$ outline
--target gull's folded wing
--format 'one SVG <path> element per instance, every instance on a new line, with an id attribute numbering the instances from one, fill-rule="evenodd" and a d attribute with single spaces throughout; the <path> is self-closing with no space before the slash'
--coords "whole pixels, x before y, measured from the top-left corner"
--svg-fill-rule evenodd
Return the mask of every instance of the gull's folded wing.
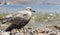
<path id="1" fill-rule="evenodd" d="M 2 21 L 2 25 L 3 24 L 7 22 L 10 21 L 11 17 L 12 19 L 12 14 L 11 14 L 9 15 L 8 15 L 0 19 Z"/>

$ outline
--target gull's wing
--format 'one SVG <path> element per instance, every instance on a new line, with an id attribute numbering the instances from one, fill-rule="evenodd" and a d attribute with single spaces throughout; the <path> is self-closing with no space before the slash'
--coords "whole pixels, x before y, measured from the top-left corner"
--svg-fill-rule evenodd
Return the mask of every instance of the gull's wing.
<path id="1" fill-rule="evenodd" d="M 11 19 L 13 15 L 11 14 L 10 14 L 6 16 L 1 19 L 2 20 L 2 24 L 4 24 L 6 22 L 10 21 L 10 19 Z"/>
<path id="2" fill-rule="evenodd" d="M 5 31 L 9 31 L 13 29 L 14 28 L 18 28 L 18 29 L 23 27 L 28 23 L 30 19 L 29 20 L 25 20 L 23 19 L 24 17 L 22 15 L 18 14 L 17 15 L 9 17 L 9 19 L 5 19 L 8 21 L 5 22 L 10 22 L 12 23 L 7 23 L 6 25 L 6 23 L 3 25 L 5 29 Z M 6 26 L 4 26 L 5 24 Z M 25 16 L 25 15 L 24 14 L 24 16 Z M 8 24 L 9 25 L 7 25 L 7 24 Z"/>
<path id="3" fill-rule="evenodd" d="M 16 13 L 10 14 L 2 18 L 3 22 L 1 23 L 3 24 L 7 22 L 14 22 L 16 20 L 21 20 L 22 22 L 22 18 L 25 18 L 22 16 L 24 15 L 19 12 L 14 12 Z"/>
<path id="4" fill-rule="evenodd" d="M 2 20 L 4 19 L 0 18 L 0 22 L 4 21 Z"/>
<path id="5" fill-rule="evenodd" d="M 0 18 L 0 22 L 3 22 L 1 23 L 5 22 L 12 17 L 12 14 L 8 15 L 4 17 Z"/>

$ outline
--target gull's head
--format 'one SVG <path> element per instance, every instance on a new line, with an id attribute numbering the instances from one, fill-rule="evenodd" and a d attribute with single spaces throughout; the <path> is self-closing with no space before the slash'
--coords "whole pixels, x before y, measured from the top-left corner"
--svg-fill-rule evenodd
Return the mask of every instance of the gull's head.
<path id="1" fill-rule="evenodd" d="M 31 9 L 33 8 L 29 7 L 26 7 L 26 10 L 33 12 L 37 12 Z"/>

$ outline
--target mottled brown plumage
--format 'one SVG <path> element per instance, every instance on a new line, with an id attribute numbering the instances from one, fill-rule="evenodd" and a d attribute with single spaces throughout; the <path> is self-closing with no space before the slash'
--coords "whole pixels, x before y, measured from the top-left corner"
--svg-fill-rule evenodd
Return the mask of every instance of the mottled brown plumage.
<path id="1" fill-rule="evenodd" d="M 6 28 L 5 31 L 10 31 L 15 28 L 20 29 L 22 28 L 30 21 L 32 14 L 31 12 L 36 12 L 34 11 L 29 7 L 24 10 L 22 11 L 19 11 L 15 13 L 8 15 L 5 17 L 3 17 L 3 22 L 1 23 L 6 24 L 8 21 L 11 25 Z"/>

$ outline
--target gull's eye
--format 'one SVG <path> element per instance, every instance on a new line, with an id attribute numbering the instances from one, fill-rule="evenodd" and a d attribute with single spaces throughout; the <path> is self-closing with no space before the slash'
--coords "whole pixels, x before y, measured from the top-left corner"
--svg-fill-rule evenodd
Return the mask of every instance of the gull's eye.
<path id="1" fill-rule="evenodd" d="M 31 11 L 33 9 L 28 9 Z"/>

